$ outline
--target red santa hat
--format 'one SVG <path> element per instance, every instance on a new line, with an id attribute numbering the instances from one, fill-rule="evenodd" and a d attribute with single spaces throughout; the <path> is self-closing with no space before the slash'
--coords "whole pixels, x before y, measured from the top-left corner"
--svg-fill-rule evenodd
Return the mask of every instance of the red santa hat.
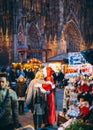
<path id="1" fill-rule="evenodd" d="M 52 88 L 56 88 L 55 87 L 53 79 L 52 74 L 53 71 L 51 67 L 47 66 L 43 69 L 44 78 L 45 77 L 46 78 L 47 77 L 46 81 L 48 81 L 45 83 L 50 84 L 51 84 Z"/>
<path id="2" fill-rule="evenodd" d="M 48 66 L 47 66 L 43 69 L 44 77 L 51 76 L 52 76 L 52 72 L 53 72 L 52 68 Z"/>

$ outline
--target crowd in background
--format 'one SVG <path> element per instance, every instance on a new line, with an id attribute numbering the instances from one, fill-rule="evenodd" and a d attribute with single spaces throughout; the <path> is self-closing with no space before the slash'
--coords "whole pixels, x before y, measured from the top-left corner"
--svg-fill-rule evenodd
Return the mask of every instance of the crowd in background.
<path id="1" fill-rule="evenodd" d="M 24 104 L 26 101 L 26 95 L 28 98 L 27 92 L 31 85 L 33 81 L 36 80 L 36 82 L 35 81 L 35 85 L 38 81 L 43 80 L 44 84 L 43 85 L 44 88 L 43 88 L 39 91 L 34 95 L 37 97 L 38 93 L 42 92 L 44 95 L 44 99 L 45 99 L 42 105 L 44 106 L 45 101 L 46 102 L 45 106 L 44 113 L 47 113 L 47 120 L 46 122 L 44 117 L 43 121 L 44 122 L 42 122 L 40 117 L 41 113 L 37 119 L 38 116 L 37 111 L 41 105 L 39 107 L 39 105 L 35 105 L 35 99 L 36 101 L 39 99 L 34 98 L 34 110 L 32 110 L 33 115 L 34 127 L 37 128 L 42 126 L 42 123 L 44 123 L 50 125 L 52 127 L 56 120 L 56 105 L 55 86 L 54 88 L 52 84 L 54 84 L 54 87 L 57 82 L 57 85 L 61 87 L 62 85 L 62 81 L 64 78 L 64 74 L 60 72 L 56 74 L 52 69 L 51 67 L 47 68 L 50 70 L 47 70 L 48 75 L 45 79 L 44 75 L 42 78 L 44 79 L 41 79 L 39 75 L 38 78 L 40 80 L 37 80 L 36 76 L 39 71 L 39 69 L 37 70 L 18 68 L 8 67 L 10 68 L 4 68 L 1 70 L 0 77 L 6 77 L 7 85 L 4 87 L 7 88 L 7 87 L 15 92 L 17 97 L 18 105 L 18 114 L 24 114 Z M 45 81 L 48 82 L 48 81 L 50 82 L 46 84 Z M 38 108 L 36 111 L 36 106 L 38 106 Z M 48 109 L 45 108 L 48 106 Z M 33 86 L 35 89 L 34 85 Z M 40 103 L 41 104 L 41 100 Z M 34 91 L 35 93 L 35 90 Z M 18 118 L 18 115 L 17 116 Z M 38 123 L 37 121 L 38 120 Z"/>
<path id="2" fill-rule="evenodd" d="M 40 93 L 41 89 L 41 84 L 45 84 L 46 84 L 45 81 L 51 81 L 53 86 L 54 83 L 55 87 L 55 88 L 50 89 L 50 86 L 48 86 L 44 88 L 42 88 L 44 96 L 43 99 L 45 99 L 46 99 L 45 94 L 46 92 L 47 98 L 50 101 L 52 92 L 53 92 L 55 102 L 54 100 L 54 103 L 53 101 L 52 108 L 49 102 L 48 107 L 49 105 L 51 110 L 53 109 L 53 114 L 54 114 L 57 106 L 56 105 L 56 96 L 55 92 L 57 87 L 60 88 L 64 88 L 64 98 L 62 102 L 63 102 L 63 113 L 65 113 L 68 117 L 68 119 L 75 117 L 78 119 L 82 119 L 85 122 L 93 122 L 93 76 L 91 75 L 83 75 L 81 74 L 76 77 L 65 79 L 65 74 L 61 71 L 57 72 L 49 70 L 47 73 L 49 73 L 48 78 L 44 78 L 46 77 L 40 75 L 38 76 L 37 77 L 37 73 L 41 71 L 38 69 L 34 70 L 30 69 L 16 68 L 16 69 L 12 67 L 7 67 L 9 68 L 4 68 L 1 70 L 0 77 L 6 77 L 6 80 L 4 79 L 7 84 L 5 84 L 5 87 L 7 87 L 11 89 L 10 92 L 13 92 L 15 96 L 16 102 L 15 101 L 16 105 L 14 103 L 14 106 L 16 109 L 17 110 L 16 115 L 14 114 L 14 119 L 17 121 L 16 126 L 16 127 L 20 127 L 21 125 L 18 119 L 18 113 L 19 114 L 24 114 L 24 104 L 26 101 L 27 91 L 28 91 L 28 87 L 34 86 L 34 88 L 37 88 L 37 87 L 36 83 L 40 83 L 38 84 L 40 91 L 37 92 Z M 45 120 L 42 121 L 43 117 L 41 118 L 40 114 L 38 118 L 37 117 L 36 114 L 37 110 L 35 111 L 32 109 L 34 124 L 35 126 L 33 127 L 37 128 L 42 126 L 42 123 L 45 123 Z M 3 83 L 2 78 L 0 78 L 0 83 Z M 42 100 L 43 106 L 46 101 L 46 100 L 44 100 L 44 103 Z M 49 120 L 47 121 L 51 122 L 50 119 L 51 118 L 49 115 Z M 55 117 L 51 117 L 54 119 L 53 124 L 55 121 Z M 11 122 L 8 127 L 10 127 L 10 124 L 14 124 Z M 0 100 L 2 100 L 2 98 L 0 95 Z M 32 85 L 33 81 L 35 85 Z M 4 127 L 0 125 L 0 128 Z M 40 106 L 37 105 L 39 109 Z M 51 116 L 51 112 L 47 114 L 50 114 Z M 31 90 L 29 89 L 30 90 L 29 92 L 33 91 Z M 38 121 L 36 122 L 37 118 L 38 119 Z M 54 109 L 53 106 L 53 105 L 55 106 Z M 49 111 L 49 109 L 46 110 Z M 15 117 L 16 117 L 17 117 L 16 120 Z M 45 89 L 48 88 L 47 90 Z M 35 109 L 36 105 L 34 108 Z M 51 71 L 51 75 L 50 73 Z M 49 82 L 47 84 L 48 85 Z M 35 92 L 36 89 L 34 91 Z M 1 94 L 1 90 L 0 92 Z M 18 102 L 18 106 L 17 104 Z M 1 123 L 1 119 L 0 121 Z"/>

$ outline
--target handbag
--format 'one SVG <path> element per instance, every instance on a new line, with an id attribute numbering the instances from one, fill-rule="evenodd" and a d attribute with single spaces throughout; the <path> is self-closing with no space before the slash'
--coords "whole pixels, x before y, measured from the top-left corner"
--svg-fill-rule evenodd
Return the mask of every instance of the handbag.
<path id="1" fill-rule="evenodd" d="M 34 95 L 32 93 L 32 97 L 29 104 L 26 104 L 27 108 L 31 110 L 33 114 L 34 106 Z"/>

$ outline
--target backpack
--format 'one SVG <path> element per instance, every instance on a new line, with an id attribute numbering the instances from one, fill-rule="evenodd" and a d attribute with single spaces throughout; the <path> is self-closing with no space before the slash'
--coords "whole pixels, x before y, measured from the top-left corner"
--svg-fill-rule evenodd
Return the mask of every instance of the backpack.
<path id="1" fill-rule="evenodd" d="M 27 108 L 31 110 L 33 113 L 34 107 L 34 100 L 33 102 L 34 98 L 33 100 L 33 94 L 31 100 L 29 104 L 26 103 Z M 26 96 L 27 98 L 27 95 Z"/>
<path id="2" fill-rule="evenodd" d="M 0 104 L 0 119 L 4 116 L 5 112 L 6 101 L 9 94 L 8 89 L 7 91 L 4 99 Z"/>

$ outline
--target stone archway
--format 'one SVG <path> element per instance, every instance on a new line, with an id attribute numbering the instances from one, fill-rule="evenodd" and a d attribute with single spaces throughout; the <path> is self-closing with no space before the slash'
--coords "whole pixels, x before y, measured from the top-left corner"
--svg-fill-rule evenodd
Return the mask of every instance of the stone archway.
<path id="1" fill-rule="evenodd" d="M 61 52 L 78 52 L 83 49 L 84 49 L 84 44 L 83 39 L 80 32 L 78 28 L 73 20 L 71 20 L 65 24 L 63 28 L 61 37 L 60 48 Z"/>
<path id="2" fill-rule="evenodd" d="M 29 55 L 30 57 L 28 58 L 33 58 L 33 57 L 37 58 L 41 60 L 42 58 L 42 52 L 38 52 L 34 50 L 37 50 L 42 48 L 42 47 L 40 39 L 40 33 L 38 28 L 36 24 L 32 23 L 30 23 L 28 28 L 27 31 L 27 43 L 29 50 L 32 50 L 32 52 L 30 51 Z"/>

